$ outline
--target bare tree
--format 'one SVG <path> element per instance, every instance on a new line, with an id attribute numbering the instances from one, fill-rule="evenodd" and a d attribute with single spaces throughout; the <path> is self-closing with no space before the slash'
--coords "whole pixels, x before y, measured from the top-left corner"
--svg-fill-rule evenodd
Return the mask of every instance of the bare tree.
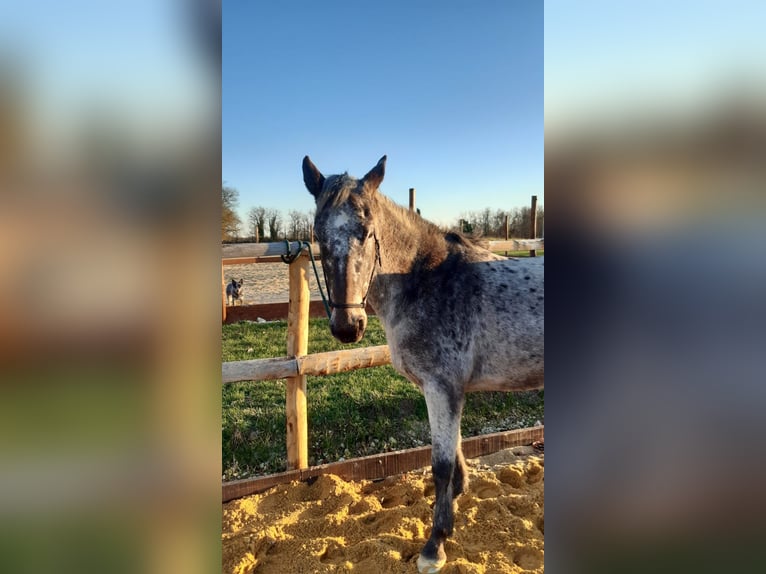
<path id="1" fill-rule="evenodd" d="M 301 240 L 302 230 L 302 222 L 304 218 L 304 214 L 297 210 L 290 210 L 288 214 L 289 220 L 289 233 L 288 237 L 297 240 Z"/>
<path id="2" fill-rule="evenodd" d="M 507 210 L 498 209 L 493 212 L 490 208 L 486 208 L 481 211 L 474 211 L 461 214 L 454 228 L 462 231 L 466 234 L 473 237 L 505 237 L 505 216 L 509 216 L 509 236 L 516 238 L 530 238 L 530 215 L 531 209 L 528 205 Z M 544 208 L 538 205 L 538 237 L 542 237 L 544 228 Z"/>
<path id="3" fill-rule="evenodd" d="M 510 218 L 510 233 L 512 237 L 521 238 L 527 238 L 529 235 L 529 218 L 530 208 L 525 206 L 520 208 L 515 208 L 511 211 Z"/>
<path id="4" fill-rule="evenodd" d="M 314 218 L 314 214 L 315 210 L 310 210 L 302 214 L 302 219 L 301 223 L 302 229 L 302 238 L 307 241 L 311 241 L 311 231 L 313 224 Z"/>
<path id="5" fill-rule="evenodd" d="M 252 236 L 258 238 L 259 241 L 263 240 L 265 236 L 266 212 L 266 208 L 259 206 L 251 208 L 248 213 L 248 224 Z"/>
<path id="6" fill-rule="evenodd" d="M 511 234 L 513 237 L 526 238 L 531 238 L 531 207 L 526 206 L 514 209 L 511 214 Z M 538 237 L 542 237 L 542 232 L 544 228 L 544 208 L 539 205 L 537 209 L 538 227 Z"/>
<path id="7" fill-rule="evenodd" d="M 537 237 L 540 238 L 544 237 L 544 208 L 538 205 L 537 214 Z"/>
<path id="8" fill-rule="evenodd" d="M 222 188 L 222 241 L 232 240 L 237 238 L 241 221 L 235 211 L 238 204 L 239 194 L 235 188 L 223 185 Z"/>
<path id="9" fill-rule="evenodd" d="M 492 225 L 491 227 L 492 214 L 490 209 L 491 208 L 487 207 L 479 213 L 479 223 L 483 237 L 489 237 L 492 233 Z"/>
<path id="10" fill-rule="evenodd" d="M 268 223 L 270 240 L 278 242 L 282 224 L 282 217 L 279 211 L 273 208 L 266 210 L 266 218 Z"/>
<path id="11" fill-rule="evenodd" d="M 501 209 L 497 209 L 492 216 L 491 224 L 492 232 L 493 236 L 505 238 L 505 220 L 507 212 Z"/>

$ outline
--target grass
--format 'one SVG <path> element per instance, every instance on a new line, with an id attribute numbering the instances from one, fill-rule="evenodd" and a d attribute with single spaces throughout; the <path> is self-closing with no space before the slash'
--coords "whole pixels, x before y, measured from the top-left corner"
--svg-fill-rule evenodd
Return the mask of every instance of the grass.
<path id="1" fill-rule="evenodd" d="M 309 463 L 313 465 L 431 444 L 425 402 L 419 390 L 390 366 L 384 366 L 321 377 L 308 377 L 307 388 L 309 439 Z M 223 479 L 228 480 L 286 471 L 285 416 L 285 381 L 229 383 L 223 387 L 222 446 Z M 467 396 L 462 423 L 463 437 L 529 426 L 544 418 L 543 391 L 527 393 L 472 393 Z M 228 361 L 285 356 L 287 322 L 266 323 L 240 322 L 222 327 L 223 361 Z M 364 339 L 355 345 L 342 345 L 330 335 L 327 319 L 311 319 L 309 327 L 309 353 L 385 344 L 385 333 L 376 317 L 370 317 Z"/>

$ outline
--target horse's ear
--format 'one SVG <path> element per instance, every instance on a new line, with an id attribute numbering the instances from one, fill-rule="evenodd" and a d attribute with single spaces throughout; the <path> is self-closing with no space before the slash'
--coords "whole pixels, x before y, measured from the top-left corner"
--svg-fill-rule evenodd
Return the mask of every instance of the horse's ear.
<path id="1" fill-rule="evenodd" d="M 309 191 L 316 199 L 322 191 L 325 180 L 324 176 L 321 173 L 311 161 L 309 156 L 305 156 L 302 165 L 304 183 Z"/>
<path id="2" fill-rule="evenodd" d="M 384 178 L 387 156 L 385 154 L 378 162 L 374 168 L 373 168 L 364 176 L 363 180 L 367 185 L 368 189 L 373 190 L 377 189 Z"/>

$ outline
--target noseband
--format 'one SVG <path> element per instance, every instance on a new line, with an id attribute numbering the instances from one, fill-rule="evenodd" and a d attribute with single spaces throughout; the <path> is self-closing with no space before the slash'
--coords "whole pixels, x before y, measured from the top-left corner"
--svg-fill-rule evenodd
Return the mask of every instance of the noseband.
<path id="1" fill-rule="evenodd" d="M 376 271 L 376 266 L 374 263 L 368 284 L 367 290 L 360 303 L 337 303 L 332 300 L 332 298 L 329 287 L 329 282 L 327 279 L 326 267 L 323 263 L 322 268 L 325 279 L 325 283 L 327 288 L 329 306 L 333 309 L 345 309 L 360 308 L 364 309 L 366 306 L 366 300 L 369 293 L 374 275 Z M 379 242 L 377 237 L 374 233 L 373 236 L 375 243 L 375 257 L 377 265 L 378 266 L 382 267 Z"/>

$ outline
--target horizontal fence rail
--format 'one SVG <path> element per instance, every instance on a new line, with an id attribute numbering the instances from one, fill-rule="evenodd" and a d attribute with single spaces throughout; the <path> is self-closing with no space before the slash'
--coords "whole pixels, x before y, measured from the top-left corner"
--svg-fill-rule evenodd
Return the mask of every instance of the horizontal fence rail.
<path id="1" fill-rule="evenodd" d="M 538 239 L 521 239 L 495 240 L 486 242 L 486 248 L 492 251 L 521 251 L 544 250 L 544 241 L 543 237 Z M 483 247 L 485 243 L 479 242 Z"/>
<path id="2" fill-rule="evenodd" d="M 222 483 L 222 503 L 228 501 L 264 491 L 274 486 L 295 481 L 308 481 L 322 475 L 332 474 L 349 481 L 368 480 L 375 480 L 429 466 L 431 465 L 431 445 L 415 448 L 383 453 L 269 475 L 236 480 Z M 529 445 L 544 438 L 544 426 L 531 427 L 471 437 L 462 440 L 462 450 L 465 458 L 473 458 L 493 453 L 506 448 Z"/>
<path id="3" fill-rule="evenodd" d="M 390 354 L 388 345 L 381 345 L 372 347 L 317 353 L 295 357 L 286 357 L 226 362 L 222 363 L 222 380 L 223 384 L 245 381 L 259 381 L 281 379 L 301 375 L 320 376 L 346 372 L 352 370 L 380 366 L 390 364 Z"/>
<path id="4" fill-rule="evenodd" d="M 288 255 L 287 245 L 284 241 L 272 243 L 251 243 L 227 244 L 222 246 L 222 263 L 226 265 L 256 262 L 252 259 L 273 258 L 278 258 L 283 255 Z M 478 241 L 479 245 L 494 251 L 517 251 L 544 250 L 544 238 L 537 239 L 510 239 L 506 240 Z M 319 243 L 312 243 L 312 250 L 315 258 L 321 257 Z M 291 241 L 290 245 L 292 254 L 297 249 L 298 241 Z"/>
<path id="5" fill-rule="evenodd" d="M 286 241 L 281 242 L 265 243 L 252 243 L 226 244 L 222 246 L 222 259 L 249 258 L 277 257 L 288 254 Z M 311 245 L 315 258 L 319 253 L 319 247 L 318 243 L 312 243 Z M 293 254 L 297 249 L 299 242 L 295 241 L 290 241 L 290 249 Z"/>

